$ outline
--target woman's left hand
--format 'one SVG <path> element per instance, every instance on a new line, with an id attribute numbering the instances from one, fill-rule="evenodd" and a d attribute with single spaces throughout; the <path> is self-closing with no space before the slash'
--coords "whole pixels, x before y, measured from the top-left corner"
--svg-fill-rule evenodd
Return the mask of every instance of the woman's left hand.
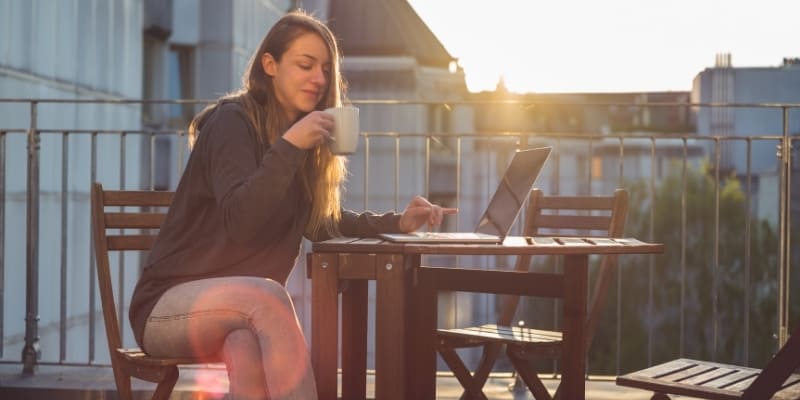
<path id="1" fill-rule="evenodd" d="M 415 231 L 427 223 L 429 227 L 432 226 L 437 226 L 441 224 L 444 216 L 458 213 L 458 208 L 445 208 L 431 203 L 422 196 L 415 196 L 410 202 L 402 214 L 398 224 L 399 231 L 407 233 Z"/>

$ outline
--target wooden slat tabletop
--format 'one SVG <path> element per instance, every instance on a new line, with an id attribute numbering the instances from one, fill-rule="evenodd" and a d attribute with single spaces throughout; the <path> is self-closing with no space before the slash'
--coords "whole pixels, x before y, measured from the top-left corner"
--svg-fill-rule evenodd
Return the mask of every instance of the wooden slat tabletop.
<path id="1" fill-rule="evenodd" d="M 506 238 L 502 244 L 416 243 L 396 243 L 375 239 L 339 238 L 313 244 L 313 252 L 391 253 L 418 254 L 486 255 L 510 255 L 527 254 L 534 255 L 538 254 L 559 255 L 582 254 L 652 254 L 663 253 L 664 249 L 663 244 L 645 242 L 631 238 L 594 238 L 572 237 L 526 237 L 515 236 Z"/>

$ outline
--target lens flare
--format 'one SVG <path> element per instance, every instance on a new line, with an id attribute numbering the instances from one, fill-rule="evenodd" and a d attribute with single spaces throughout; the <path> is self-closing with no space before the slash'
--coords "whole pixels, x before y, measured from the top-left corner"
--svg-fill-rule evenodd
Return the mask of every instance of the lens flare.
<path id="1" fill-rule="evenodd" d="M 271 397 L 279 398 L 298 391 L 306 384 L 313 384 L 313 376 L 310 370 L 310 359 L 302 331 L 289 295 L 283 286 L 271 280 L 250 280 L 213 288 L 198 296 L 192 307 L 192 314 L 206 313 L 220 316 L 218 323 L 209 323 L 207 318 L 190 319 L 187 324 L 187 336 L 194 353 L 203 356 L 212 348 L 221 349 L 226 336 L 232 329 L 241 329 L 243 318 L 249 324 L 249 328 L 257 335 L 260 352 L 261 369 L 264 374 Z M 220 296 L 235 297 L 239 301 L 250 306 L 240 308 L 247 311 L 219 310 Z M 215 385 L 213 380 L 204 383 Z"/>
<path id="2" fill-rule="evenodd" d="M 201 390 L 195 390 L 199 400 L 213 400 L 222 399 L 228 390 L 228 382 L 224 371 L 205 369 L 200 369 L 195 372 L 194 383 Z"/>

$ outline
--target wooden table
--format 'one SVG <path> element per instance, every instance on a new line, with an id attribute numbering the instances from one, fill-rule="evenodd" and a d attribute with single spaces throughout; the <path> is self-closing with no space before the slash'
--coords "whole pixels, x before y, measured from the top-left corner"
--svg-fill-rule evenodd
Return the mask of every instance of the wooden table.
<path id="1" fill-rule="evenodd" d="M 560 255 L 565 256 L 563 278 L 564 296 L 563 318 L 562 399 L 584 399 L 584 376 L 586 365 L 585 330 L 588 271 L 588 256 L 592 254 L 643 254 L 663 252 L 663 245 L 646 243 L 633 239 L 598 240 L 509 237 L 501 244 L 401 244 L 372 239 L 340 238 L 314 244 L 308 258 L 309 273 L 312 280 L 312 330 L 311 355 L 320 399 L 335 399 L 337 395 L 338 321 L 338 294 L 342 291 L 342 399 L 365 399 L 366 389 L 367 285 L 369 280 L 376 281 L 375 330 L 375 397 L 382 400 L 397 399 L 431 399 L 435 397 L 436 373 L 436 356 L 435 343 L 437 303 L 434 295 L 419 290 L 414 283 L 415 273 L 420 271 L 421 256 L 439 254 L 462 255 Z"/>

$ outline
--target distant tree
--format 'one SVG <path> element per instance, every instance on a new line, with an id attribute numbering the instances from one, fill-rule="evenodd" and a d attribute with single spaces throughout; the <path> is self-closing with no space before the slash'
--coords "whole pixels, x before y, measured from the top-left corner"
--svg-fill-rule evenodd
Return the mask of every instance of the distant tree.
<path id="1" fill-rule="evenodd" d="M 652 256 L 625 256 L 620 258 L 619 279 L 621 290 L 612 287 L 606 312 L 589 356 L 590 373 L 615 375 L 617 350 L 616 336 L 618 320 L 621 327 L 621 340 L 619 373 L 645 367 L 652 351 L 652 362 L 656 363 L 682 356 L 744 365 L 747 348 L 750 365 L 763 366 L 774 350 L 776 343 L 774 338 L 777 314 L 777 285 L 778 243 L 775 228 L 752 216 L 749 243 L 745 234 L 748 215 L 754 215 L 747 208 L 747 195 L 734 175 L 723 177 L 719 183 L 718 230 L 715 217 L 717 208 L 716 189 L 712 172 L 707 166 L 688 169 L 684 183 L 681 164 L 677 164 L 656 185 L 652 193 L 647 181 L 630 182 L 626 186 L 630 194 L 630 206 L 625 232 L 628 236 L 664 243 L 665 254 Z M 681 196 L 686 191 L 686 230 L 682 232 Z M 682 268 L 682 234 L 685 234 L 685 268 Z M 748 279 L 745 250 L 749 245 L 750 252 Z M 620 305 L 620 319 L 615 312 L 618 297 Z M 749 331 L 749 341 L 745 344 L 745 331 Z M 749 297 L 749 310 L 744 301 Z M 682 338 L 683 354 L 679 353 Z M 684 320 L 681 332 L 681 314 Z M 715 268 L 715 251 L 718 261 Z"/>

